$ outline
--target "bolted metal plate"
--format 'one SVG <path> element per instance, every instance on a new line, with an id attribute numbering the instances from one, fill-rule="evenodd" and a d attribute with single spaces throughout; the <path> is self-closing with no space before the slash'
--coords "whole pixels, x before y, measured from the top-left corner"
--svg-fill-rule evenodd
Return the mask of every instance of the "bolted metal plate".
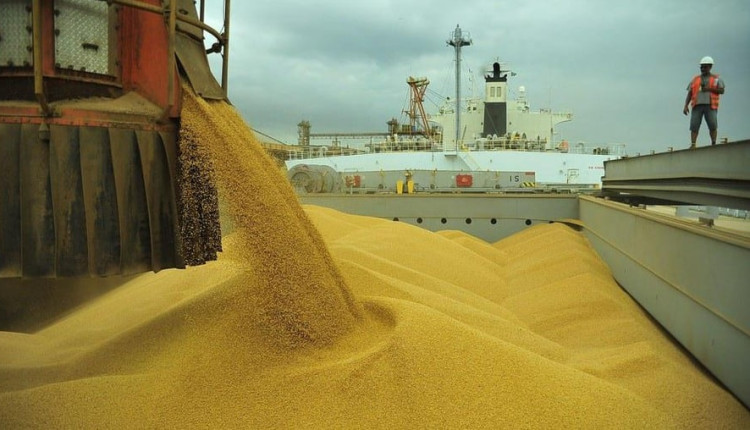
<path id="1" fill-rule="evenodd" d="M 59 68 L 102 74 L 109 74 L 109 7 L 106 2 L 86 0 L 59 0 L 55 2 L 56 12 L 55 23 L 56 37 L 55 44 L 56 64 Z"/>
<path id="2" fill-rule="evenodd" d="M 0 12 L 0 67 L 20 67 L 33 65 L 31 21 L 31 1 L 27 0 L 2 0 L 2 12 Z"/>

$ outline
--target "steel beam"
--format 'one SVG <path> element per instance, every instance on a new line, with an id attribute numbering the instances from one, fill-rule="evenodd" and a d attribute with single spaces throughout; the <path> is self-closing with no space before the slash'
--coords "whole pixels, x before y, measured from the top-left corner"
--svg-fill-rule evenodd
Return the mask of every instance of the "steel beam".
<path id="1" fill-rule="evenodd" d="M 602 179 L 603 192 L 615 199 L 627 201 L 633 203 L 669 202 L 677 204 L 693 204 L 750 210 L 750 139 L 737 142 L 657 154 L 646 156 L 605 161 L 605 175 Z"/>

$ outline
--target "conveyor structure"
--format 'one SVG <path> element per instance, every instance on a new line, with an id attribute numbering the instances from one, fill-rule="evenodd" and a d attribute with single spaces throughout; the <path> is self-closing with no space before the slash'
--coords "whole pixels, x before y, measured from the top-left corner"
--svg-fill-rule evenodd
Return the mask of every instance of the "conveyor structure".
<path id="1" fill-rule="evenodd" d="M 183 175 L 180 143 L 180 122 L 183 81 L 203 98 L 225 99 L 228 34 L 229 0 L 225 0 L 225 29 L 222 34 L 203 23 L 204 1 L 200 1 L 200 16 L 191 0 L 53 0 L 3 0 L 0 21 L 0 254 L 0 278 L 42 278 L 122 275 L 169 268 L 180 268 L 215 258 L 217 248 L 196 246 L 190 241 L 217 241 L 213 237 L 182 235 L 182 231 L 207 231 L 182 214 L 186 185 L 206 191 L 205 195 L 216 195 L 213 183 L 196 183 L 195 177 Z M 204 31 L 218 38 L 211 50 L 223 54 L 222 88 L 209 70 L 204 41 Z M 218 200 L 204 204 L 215 207 L 215 219 L 203 221 L 218 224 Z"/>

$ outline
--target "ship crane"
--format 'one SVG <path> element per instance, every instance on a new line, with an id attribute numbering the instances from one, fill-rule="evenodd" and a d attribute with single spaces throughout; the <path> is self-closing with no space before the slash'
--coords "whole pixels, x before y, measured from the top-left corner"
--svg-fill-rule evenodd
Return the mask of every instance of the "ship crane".
<path id="1" fill-rule="evenodd" d="M 423 103 L 426 90 L 430 82 L 426 77 L 415 78 L 413 77 L 408 77 L 407 82 L 410 88 L 410 105 L 409 110 L 405 112 L 409 117 L 411 130 L 416 130 L 417 124 L 421 125 L 425 137 L 431 139 L 432 135 Z"/>

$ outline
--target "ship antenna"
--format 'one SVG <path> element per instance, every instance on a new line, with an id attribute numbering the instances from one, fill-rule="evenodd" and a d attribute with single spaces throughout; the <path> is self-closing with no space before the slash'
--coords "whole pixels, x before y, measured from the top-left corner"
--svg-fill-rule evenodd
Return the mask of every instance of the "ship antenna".
<path id="1" fill-rule="evenodd" d="M 458 145 L 460 133 L 460 105 L 461 101 L 460 94 L 460 73 L 461 69 L 460 65 L 461 57 L 461 47 L 471 45 L 471 39 L 463 37 L 461 28 L 457 25 L 456 29 L 452 32 L 452 39 L 448 40 L 447 44 L 454 47 L 456 59 L 456 71 L 455 75 L 456 79 L 456 98 L 455 96 L 456 104 L 456 112 L 455 116 L 456 120 L 455 139 L 456 149 L 458 149 Z"/>

